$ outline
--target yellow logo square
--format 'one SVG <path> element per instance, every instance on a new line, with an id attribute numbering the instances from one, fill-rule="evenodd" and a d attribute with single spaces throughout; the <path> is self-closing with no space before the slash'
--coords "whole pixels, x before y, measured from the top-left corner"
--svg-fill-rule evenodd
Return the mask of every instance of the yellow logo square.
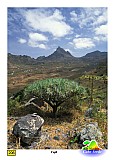
<path id="1" fill-rule="evenodd" d="M 16 150 L 7 150 L 7 156 L 16 156 Z"/>

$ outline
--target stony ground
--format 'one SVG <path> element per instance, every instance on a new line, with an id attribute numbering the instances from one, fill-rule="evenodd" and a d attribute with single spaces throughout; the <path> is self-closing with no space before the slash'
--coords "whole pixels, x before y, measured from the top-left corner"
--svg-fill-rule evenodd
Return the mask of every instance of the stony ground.
<path id="1" fill-rule="evenodd" d="M 71 144 L 69 143 L 75 133 L 75 132 L 79 132 L 81 128 L 90 122 L 94 122 L 97 121 L 103 135 L 103 141 L 99 142 L 98 143 L 99 146 L 104 149 L 107 144 L 107 124 L 105 123 L 104 122 L 99 124 L 98 120 L 90 119 L 83 117 L 84 113 L 83 109 L 82 112 L 73 110 L 72 112 L 71 110 L 71 114 L 67 114 L 56 117 L 58 118 L 44 117 L 45 122 L 42 128 L 42 134 L 41 139 L 36 141 L 37 142 L 32 143 L 32 145 L 28 147 L 24 147 L 20 146 L 20 148 L 16 143 L 16 139 L 14 135 L 12 135 L 12 128 L 18 118 L 14 117 L 8 117 L 8 149 L 80 149 L 80 148 L 77 143 Z"/>

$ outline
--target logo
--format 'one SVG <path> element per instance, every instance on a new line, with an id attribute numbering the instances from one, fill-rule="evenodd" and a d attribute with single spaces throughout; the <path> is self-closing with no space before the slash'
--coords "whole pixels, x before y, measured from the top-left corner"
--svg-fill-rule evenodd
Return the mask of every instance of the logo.
<path id="1" fill-rule="evenodd" d="M 87 154 L 98 154 L 102 153 L 103 150 L 99 147 L 96 141 L 97 140 L 90 140 L 92 141 L 86 140 L 83 142 L 83 146 L 84 145 L 86 146 L 82 147 L 82 153 Z"/>
<path id="2" fill-rule="evenodd" d="M 7 150 L 7 156 L 16 156 L 16 150 Z"/>

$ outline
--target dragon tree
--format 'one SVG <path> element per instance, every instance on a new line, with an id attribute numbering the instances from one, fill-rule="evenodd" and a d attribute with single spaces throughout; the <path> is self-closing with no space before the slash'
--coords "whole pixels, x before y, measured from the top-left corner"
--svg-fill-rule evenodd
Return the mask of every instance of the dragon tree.
<path id="1" fill-rule="evenodd" d="M 85 94 L 86 92 L 85 88 L 79 85 L 75 82 L 67 79 L 57 78 L 50 78 L 48 79 L 36 81 L 33 83 L 27 86 L 24 91 L 24 95 L 27 97 L 33 97 L 41 98 L 51 106 L 53 110 L 53 113 L 54 117 L 55 117 L 58 106 L 59 106 L 64 102 L 74 96 L 79 95 L 81 96 Z"/>

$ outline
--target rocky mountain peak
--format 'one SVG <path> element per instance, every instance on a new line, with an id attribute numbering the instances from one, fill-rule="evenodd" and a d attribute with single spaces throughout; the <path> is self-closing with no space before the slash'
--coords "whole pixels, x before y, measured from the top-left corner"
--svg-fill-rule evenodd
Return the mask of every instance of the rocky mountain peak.
<path id="1" fill-rule="evenodd" d="M 54 59 L 52 60 L 61 59 L 73 58 L 74 57 L 70 54 L 72 53 L 68 53 L 70 52 L 64 50 L 64 49 L 59 46 L 58 47 L 52 54 L 47 57 L 49 59 Z"/>

